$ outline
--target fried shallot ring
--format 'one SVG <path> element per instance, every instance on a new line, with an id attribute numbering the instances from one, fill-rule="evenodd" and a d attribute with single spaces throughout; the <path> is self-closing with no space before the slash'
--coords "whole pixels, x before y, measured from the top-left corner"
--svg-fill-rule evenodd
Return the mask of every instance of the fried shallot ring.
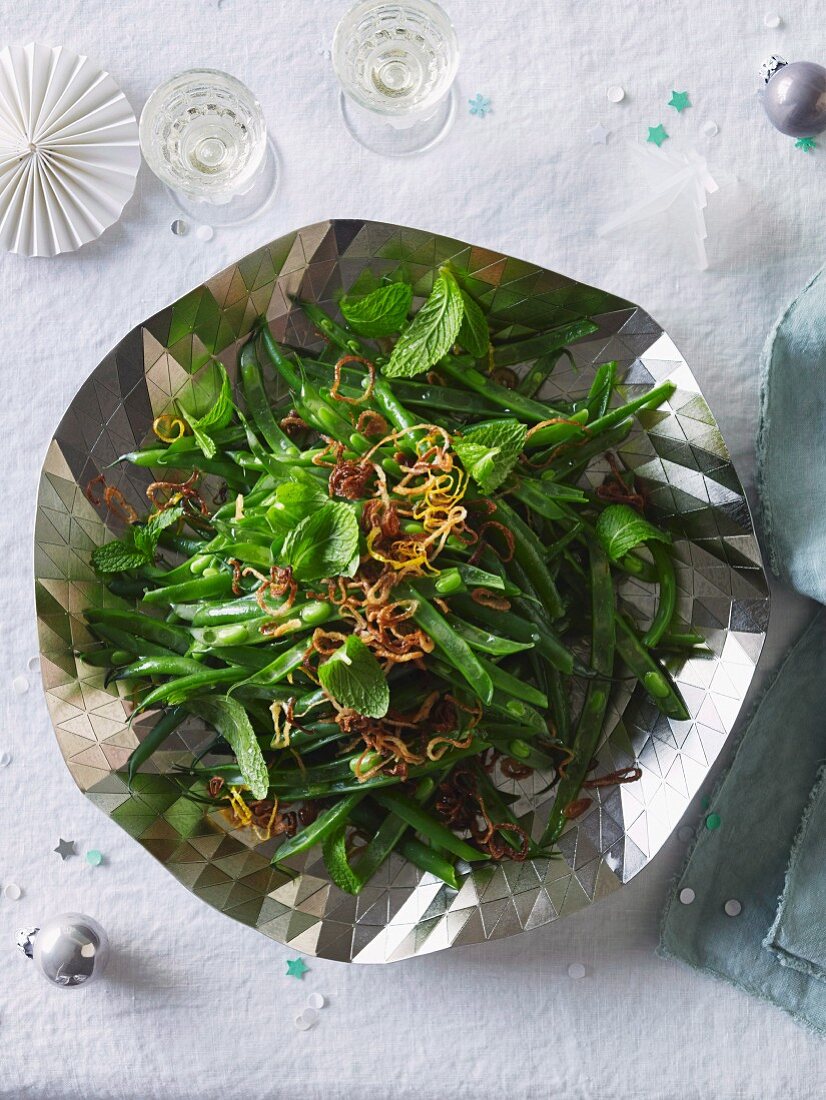
<path id="1" fill-rule="evenodd" d="M 598 777 L 586 780 L 582 785 L 584 789 L 592 789 L 637 782 L 642 778 L 642 769 L 636 765 L 619 769 Z"/>
<path id="2" fill-rule="evenodd" d="M 334 366 L 334 381 L 330 391 L 330 396 L 334 399 L 353 405 L 359 405 L 369 400 L 372 396 L 375 383 L 376 372 L 375 365 L 365 358 L 355 355 L 346 355 L 338 360 Z M 361 397 L 357 398 L 347 397 L 339 393 L 339 387 L 341 383 L 341 370 L 344 365 L 352 362 L 359 363 L 365 366 L 368 372 L 368 383 Z"/>
<path id="3" fill-rule="evenodd" d="M 471 590 L 470 595 L 473 600 L 481 606 L 500 611 L 508 611 L 512 608 L 509 600 L 502 596 L 498 596 L 488 588 L 482 587 L 478 587 Z"/>

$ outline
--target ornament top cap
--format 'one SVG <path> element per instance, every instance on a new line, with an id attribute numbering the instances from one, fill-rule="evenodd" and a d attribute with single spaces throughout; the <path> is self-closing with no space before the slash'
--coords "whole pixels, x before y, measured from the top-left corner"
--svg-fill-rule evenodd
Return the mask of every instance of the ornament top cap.
<path id="1" fill-rule="evenodd" d="M 789 63 L 778 55 L 772 55 L 770 58 L 763 62 L 760 68 L 760 74 L 765 83 L 768 83 L 777 71 Z"/>

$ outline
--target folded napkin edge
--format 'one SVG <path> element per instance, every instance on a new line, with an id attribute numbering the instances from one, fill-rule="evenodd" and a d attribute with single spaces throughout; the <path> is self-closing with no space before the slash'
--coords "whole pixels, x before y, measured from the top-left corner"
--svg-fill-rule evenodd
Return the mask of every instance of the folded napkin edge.
<path id="1" fill-rule="evenodd" d="M 794 954 L 775 941 L 784 915 L 792 876 L 797 867 L 800 858 L 809 821 L 821 797 L 824 797 L 823 787 L 826 782 L 826 761 L 819 768 L 798 828 L 793 841 L 785 876 L 783 890 L 778 900 L 778 906 L 775 918 L 762 943 L 763 947 L 770 951 L 781 965 L 797 970 L 819 980 L 825 979 L 822 968 Z"/>

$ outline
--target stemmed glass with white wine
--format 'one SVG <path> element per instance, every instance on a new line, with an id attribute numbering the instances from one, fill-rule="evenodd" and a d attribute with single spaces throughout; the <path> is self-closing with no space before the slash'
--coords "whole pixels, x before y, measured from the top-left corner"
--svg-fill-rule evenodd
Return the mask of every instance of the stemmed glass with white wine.
<path id="1" fill-rule="evenodd" d="M 232 225 L 251 220 L 264 210 L 274 195 L 277 173 L 275 150 L 269 141 L 263 111 L 251 91 L 232 75 L 214 69 L 194 69 L 180 73 L 160 85 L 151 95 L 141 114 L 139 129 L 141 149 L 150 168 L 169 189 L 177 205 L 194 219 L 212 225 Z"/>
<path id="2" fill-rule="evenodd" d="M 342 18 L 335 31 L 332 49 L 333 65 L 341 86 L 341 109 L 346 126 L 353 137 L 370 150 L 389 156 L 409 155 L 431 147 L 449 130 L 456 109 L 453 85 L 460 57 L 455 31 L 445 11 L 432 0 L 360 0 Z"/>

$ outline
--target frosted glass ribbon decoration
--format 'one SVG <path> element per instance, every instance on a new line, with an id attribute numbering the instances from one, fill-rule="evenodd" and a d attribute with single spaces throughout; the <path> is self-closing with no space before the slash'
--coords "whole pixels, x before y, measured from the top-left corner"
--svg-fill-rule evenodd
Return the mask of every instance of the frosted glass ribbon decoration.
<path id="1" fill-rule="evenodd" d="M 75 249 L 98 236 L 119 217 L 134 188 L 140 161 L 137 122 L 128 102 L 112 78 L 85 57 L 61 48 L 32 43 L 25 46 L 12 46 L 0 51 L 0 248 L 27 256 L 50 256 Z"/>
<path id="2" fill-rule="evenodd" d="M 658 215 L 667 215 L 671 227 L 687 241 L 697 265 L 701 270 L 709 267 L 705 243 L 707 236 L 704 211 L 707 205 L 707 196 L 719 190 L 719 186 L 711 175 L 704 157 L 694 150 L 670 151 L 647 145 L 630 145 L 629 148 L 638 159 L 645 173 L 646 191 L 638 201 L 600 226 L 597 234 L 604 236 L 627 226 L 649 221 Z"/>

